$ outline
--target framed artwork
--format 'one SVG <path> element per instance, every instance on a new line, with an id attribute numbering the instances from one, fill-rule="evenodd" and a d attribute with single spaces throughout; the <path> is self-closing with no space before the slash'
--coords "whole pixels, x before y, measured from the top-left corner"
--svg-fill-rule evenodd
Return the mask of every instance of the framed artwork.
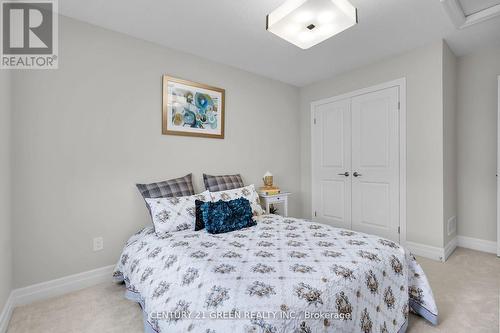
<path id="1" fill-rule="evenodd" d="M 162 133 L 166 135 L 175 135 L 192 136 L 224 139 L 224 114 L 225 90 L 207 85 L 171 77 L 164 74 L 163 79 Z"/>

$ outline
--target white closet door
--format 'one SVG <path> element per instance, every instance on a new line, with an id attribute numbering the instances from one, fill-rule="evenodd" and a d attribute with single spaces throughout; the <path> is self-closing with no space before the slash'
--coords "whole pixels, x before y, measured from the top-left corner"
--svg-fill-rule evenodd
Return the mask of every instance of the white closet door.
<path id="1" fill-rule="evenodd" d="M 399 242 L 399 130 L 398 119 L 399 87 L 395 87 L 358 96 L 352 99 L 352 199 L 352 229 L 370 234 L 375 234 Z"/>
<path id="2" fill-rule="evenodd" d="M 351 128 L 350 99 L 316 106 L 314 112 L 315 122 L 313 126 L 312 171 L 312 188 L 314 220 L 343 228 L 351 228 L 351 178 L 350 174 L 351 166 Z"/>

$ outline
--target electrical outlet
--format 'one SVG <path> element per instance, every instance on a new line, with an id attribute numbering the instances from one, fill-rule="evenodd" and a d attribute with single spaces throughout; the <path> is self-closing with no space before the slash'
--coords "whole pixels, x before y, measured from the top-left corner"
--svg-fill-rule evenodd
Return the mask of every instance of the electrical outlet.
<path id="1" fill-rule="evenodd" d="M 103 238 L 102 236 L 98 236 L 100 237 L 95 237 L 93 240 L 93 251 L 99 251 L 103 250 L 104 247 Z"/>
<path id="2" fill-rule="evenodd" d="M 457 221 L 456 216 L 454 216 L 449 219 L 448 220 L 447 224 L 448 236 L 451 236 L 452 234 L 456 234 L 457 228 Z"/>

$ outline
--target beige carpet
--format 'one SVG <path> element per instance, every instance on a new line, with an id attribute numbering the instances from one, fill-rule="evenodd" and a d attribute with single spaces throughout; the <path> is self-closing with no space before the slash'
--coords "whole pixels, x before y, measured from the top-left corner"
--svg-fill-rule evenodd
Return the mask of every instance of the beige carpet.
<path id="1" fill-rule="evenodd" d="M 418 317 L 411 315 L 408 332 L 445 332 L 450 333 L 499 332 L 500 260 L 494 255 L 458 248 L 445 264 L 422 258 L 418 258 L 428 276 L 436 298 L 440 315 L 440 324 L 435 328 Z M 138 305 L 123 298 L 123 286 L 107 283 L 52 299 L 21 307 L 15 309 L 7 333 L 28 333 L 110 332 L 131 333 L 143 331 L 142 320 L 142 313 Z"/>

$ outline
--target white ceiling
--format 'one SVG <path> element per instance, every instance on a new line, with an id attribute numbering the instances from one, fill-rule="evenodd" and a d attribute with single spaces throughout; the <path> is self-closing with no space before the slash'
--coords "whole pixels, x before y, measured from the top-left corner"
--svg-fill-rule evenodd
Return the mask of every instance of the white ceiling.
<path id="1" fill-rule="evenodd" d="M 450 46 L 457 55 L 463 55 L 485 46 L 500 45 L 500 17 L 459 31 L 454 27 L 438 0 L 350 0 L 358 8 L 359 24 L 352 28 L 308 50 L 301 50 L 265 30 L 265 16 L 285 0 L 108 0 L 64 0 L 59 2 L 61 14 L 77 19 L 219 62 L 298 86 L 302 86 L 382 59 L 386 57 L 407 51 L 442 38 L 446 39 Z"/>

